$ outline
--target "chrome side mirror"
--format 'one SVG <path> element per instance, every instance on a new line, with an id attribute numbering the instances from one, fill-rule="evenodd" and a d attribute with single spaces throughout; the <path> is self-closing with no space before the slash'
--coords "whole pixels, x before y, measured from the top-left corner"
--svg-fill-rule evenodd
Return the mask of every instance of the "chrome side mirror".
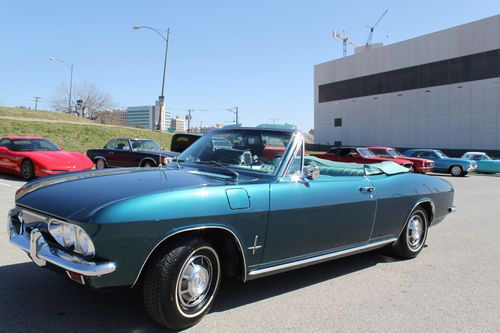
<path id="1" fill-rule="evenodd" d="M 309 180 L 313 180 L 317 179 L 320 175 L 320 171 L 318 167 L 316 166 L 310 165 L 306 165 L 308 166 L 304 166 L 303 171 L 303 176 Z"/>

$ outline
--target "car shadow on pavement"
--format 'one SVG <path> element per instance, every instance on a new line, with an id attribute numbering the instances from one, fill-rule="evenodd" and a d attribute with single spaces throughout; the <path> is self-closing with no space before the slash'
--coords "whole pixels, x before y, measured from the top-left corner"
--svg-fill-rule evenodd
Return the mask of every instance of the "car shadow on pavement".
<path id="1" fill-rule="evenodd" d="M 0 173 L 0 180 L 17 181 L 22 181 L 24 182 L 23 178 L 21 177 L 8 174 Z"/>
<path id="2" fill-rule="evenodd" d="M 102 294 L 93 292 L 46 269 L 41 269 L 30 262 L 0 267 L 0 332 L 26 332 L 30 331 L 45 332 L 69 331 L 74 332 L 165 332 L 165 329 L 154 323 L 146 314 L 138 292 L 123 290 Z M 212 312 L 222 312 L 329 280 L 383 263 L 395 261 L 379 252 L 371 252 L 329 262 L 244 283 L 239 281 L 231 280 L 224 281 L 213 308 Z"/>
<path id="3" fill-rule="evenodd" d="M 225 282 L 218 295 L 212 311 L 216 312 L 220 312 L 290 292 L 330 280 L 365 269 L 372 267 L 380 263 L 388 263 L 398 261 L 393 258 L 384 255 L 382 250 L 379 250 L 327 262 L 255 280 L 249 281 L 245 283 L 235 280 L 223 281 Z"/>

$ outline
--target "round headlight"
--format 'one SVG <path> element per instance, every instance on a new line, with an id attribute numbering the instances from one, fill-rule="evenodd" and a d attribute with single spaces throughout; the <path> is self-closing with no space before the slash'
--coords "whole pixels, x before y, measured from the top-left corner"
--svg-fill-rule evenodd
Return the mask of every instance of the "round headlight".
<path id="1" fill-rule="evenodd" d="M 57 243 L 67 249 L 86 256 L 95 256 L 95 248 L 92 241 L 88 235 L 81 227 L 71 224 L 53 219 L 54 220 L 50 220 L 48 229 L 51 235 L 53 236 Z"/>

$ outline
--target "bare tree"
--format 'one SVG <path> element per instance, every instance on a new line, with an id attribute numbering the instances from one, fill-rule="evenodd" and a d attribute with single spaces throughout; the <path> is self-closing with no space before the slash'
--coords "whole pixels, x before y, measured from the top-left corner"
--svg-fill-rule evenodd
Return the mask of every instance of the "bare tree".
<path id="1" fill-rule="evenodd" d="M 96 119 L 98 112 L 114 108 L 116 104 L 109 93 L 100 90 L 93 84 L 89 83 L 85 83 L 80 85 L 75 86 L 72 92 L 72 106 L 71 113 L 76 113 L 78 116 L 90 119 Z M 67 88 L 63 85 L 56 88 L 56 96 L 52 101 L 52 106 L 56 111 L 63 112 L 68 112 L 68 100 L 69 94 Z"/>

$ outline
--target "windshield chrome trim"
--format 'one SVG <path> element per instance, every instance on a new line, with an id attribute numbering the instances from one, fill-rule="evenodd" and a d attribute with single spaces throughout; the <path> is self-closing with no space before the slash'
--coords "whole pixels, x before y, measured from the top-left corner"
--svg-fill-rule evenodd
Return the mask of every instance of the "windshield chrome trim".
<path id="1" fill-rule="evenodd" d="M 297 151 L 301 146 L 304 147 L 304 142 L 303 137 L 304 139 L 302 132 L 296 131 L 292 136 L 292 140 L 287 149 L 276 174 L 278 176 L 277 179 L 280 180 L 284 178 L 287 174 L 289 169 L 291 166 L 293 159 L 293 157 Z M 304 156 L 304 149 L 301 158 L 302 158 L 301 165 L 303 170 Z"/>

